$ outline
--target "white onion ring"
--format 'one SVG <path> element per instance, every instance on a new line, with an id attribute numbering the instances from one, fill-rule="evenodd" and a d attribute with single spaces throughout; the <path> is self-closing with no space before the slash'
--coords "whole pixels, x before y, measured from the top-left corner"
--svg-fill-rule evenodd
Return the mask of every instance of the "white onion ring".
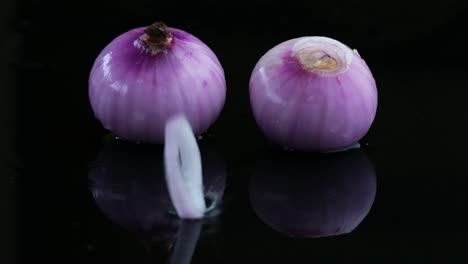
<path id="1" fill-rule="evenodd" d="M 165 145 L 164 149 L 165 171 L 166 181 L 171 199 L 179 217 L 185 219 L 195 219 L 202 218 L 206 210 L 206 206 L 203 191 L 201 156 L 192 128 L 186 118 L 182 116 L 176 116 L 168 121 L 165 128 Z"/>

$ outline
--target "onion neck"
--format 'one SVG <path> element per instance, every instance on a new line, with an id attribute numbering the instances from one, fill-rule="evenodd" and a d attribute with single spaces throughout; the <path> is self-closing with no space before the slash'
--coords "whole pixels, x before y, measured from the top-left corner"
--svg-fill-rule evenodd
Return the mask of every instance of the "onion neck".
<path id="1" fill-rule="evenodd" d="M 147 45 L 153 55 L 154 55 L 166 50 L 171 43 L 173 38 L 169 27 L 162 22 L 156 22 L 144 29 L 144 34 L 141 38 L 143 42 Z"/>
<path id="2" fill-rule="evenodd" d="M 295 44 L 293 48 L 293 55 L 304 70 L 321 75 L 334 75 L 346 71 L 352 59 L 353 53 L 351 49 L 338 41 L 329 38 L 321 37 L 304 37 Z"/>

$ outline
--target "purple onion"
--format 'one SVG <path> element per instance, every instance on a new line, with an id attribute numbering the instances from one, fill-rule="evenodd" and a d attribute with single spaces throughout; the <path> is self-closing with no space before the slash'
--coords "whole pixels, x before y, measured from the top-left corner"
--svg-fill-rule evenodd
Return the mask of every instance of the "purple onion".
<path id="1" fill-rule="evenodd" d="M 172 243 L 178 231 L 180 221 L 173 212 L 174 207 L 167 189 L 164 174 L 163 149 L 160 145 L 136 144 L 125 141 L 112 139 L 103 146 L 101 151 L 88 173 L 91 191 L 98 207 L 106 216 L 119 225 L 144 238 L 152 241 Z M 202 168 L 204 172 L 203 176 L 204 193 L 211 201 L 211 209 L 219 206 L 224 192 L 226 179 L 226 170 L 224 162 L 208 143 L 200 143 L 200 149 L 203 156 Z"/>
<path id="2" fill-rule="evenodd" d="M 166 120 L 177 114 L 184 114 L 189 121 L 196 135 L 203 133 L 217 118 L 225 102 L 226 88 L 223 68 L 215 55 L 208 46 L 192 35 L 184 31 L 168 27 L 160 22 L 144 28 L 137 28 L 120 35 L 104 48 L 95 61 L 89 79 L 89 97 L 92 108 L 96 117 L 106 129 L 118 136 L 132 141 L 158 143 L 162 143 L 164 139 L 164 129 Z"/>
<path id="3" fill-rule="evenodd" d="M 273 155 L 260 164 L 257 170 L 251 179 L 249 191 L 251 204 L 258 217 L 266 224 L 277 231 L 293 237 L 318 237 L 339 235 L 351 232 L 360 224 L 370 211 L 376 194 L 376 176 L 373 166 L 364 151 L 357 149 L 331 154 L 307 155 L 303 153 L 282 153 Z"/>
<path id="4" fill-rule="evenodd" d="M 322 151 L 327 151 L 345 148 L 358 142 L 368 131 L 375 117 L 377 105 L 377 95 L 376 84 L 371 72 L 365 62 L 356 51 L 337 41 L 326 37 L 301 37 L 284 42 L 269 50 L 257 63 L 252 73 L 250 81 L 250 99 L 253 112 L 259 127 L 269 139 L 285 147 L 299 150 Z"/>

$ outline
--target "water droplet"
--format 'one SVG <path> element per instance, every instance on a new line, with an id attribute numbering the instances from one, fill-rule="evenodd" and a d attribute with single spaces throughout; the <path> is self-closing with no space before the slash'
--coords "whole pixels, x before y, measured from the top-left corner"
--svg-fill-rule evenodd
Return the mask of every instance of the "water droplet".
<path id="1" fill-rule="evenodd" d="M 199 140 L 202 140 L 204 138 L 202 137 L 204 136 L 201 135 L 197 136 L 198 141 Z"/>

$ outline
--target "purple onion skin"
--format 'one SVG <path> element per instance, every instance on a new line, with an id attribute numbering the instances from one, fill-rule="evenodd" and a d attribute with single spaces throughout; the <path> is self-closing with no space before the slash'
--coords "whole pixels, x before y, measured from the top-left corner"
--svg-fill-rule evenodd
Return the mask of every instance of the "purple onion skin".
<path id="1" fill-rule="evenodd" d="M 223 68 L 216 56 L 208 46 L 191 34 L 174 28 L 168 28 L 172 36 L 172 40 L 165 49 L 155 54 L 141 38 L 145 33 L 144 27 L 131 30 L 119 36 L 104 48 L 95 61 L 89 79 L 89 99 L 96 118 L 100 121 L 105 128 L 120 137 L 131 141 L 155 143 L 162 143 L 164 139 L 164 128 L 166 120 L 176 114 L 184 114 L 190 122 L 195 134 L 200 134 L 207 130 L 218 117 L 224 105 L 226 93 L 226 85 Z"/>
<path id="2" fill-rule="evenodd" d="M 356 51 L 332 39 L 321 37 L 302 37 L 283 42 L 270 50 L 258 61 L 252 73 L 250 81 L 250 99 L 253 113 L 259 127 L 268 138 L 274 142 L 287 148 L 310 151 L 329 151 L 345 148 L 358 142 L 368 131 L 375 117 L 377 106 L 377 93 L 376 84 L 371 72 L 365 62 Z M 306 58 L 313 55 L 307 49 L 318 52 L 323 55 L 327 55 L 337 62 L 336 68 L 323 70 L 307 68 L 300 58 Z M 313 49 L 314 43 L 319 43 L 320 47 Z"/>
<path id="3" fill-rule="evenodd" d="M 257 170 L 251 179 L 249 190 L 252 207 L 259 218 L 267 225 L 277 231 L 292 237 L 319 237 L 340 235 L 352 232 L 363 220 L 371 209 L 376 193 L 376 175 L 372 164 L 363 150 L 356 149 L 344 152 L 329 154 L 320 154 L 316 156 L 282 154 L 272 155 L 259 165 Z"/>
<path id="4" fill-rule="evenodd" d="M 164 177 L 163 149 L 160 145 L 142 144 L 136 144 L 122 140 L 109 139 L 103 146 L 98 156 L 88 172 L 89 187 L 98 208 L 112 221 L 133 233 L 146 240 L 162 243 L 173 243 L 177 235 L 180 219 L 175 215 Z M 202 165 L 204 173 L 203 183 L 205 187 L 204 195 L 211 199 L 214 207 L 218 206 L 221 202 L 225 188 L 226 178 L 226 168 L 223 160 L 209 144 L 200 143 L 200 150 L 203 157 Z"/>

